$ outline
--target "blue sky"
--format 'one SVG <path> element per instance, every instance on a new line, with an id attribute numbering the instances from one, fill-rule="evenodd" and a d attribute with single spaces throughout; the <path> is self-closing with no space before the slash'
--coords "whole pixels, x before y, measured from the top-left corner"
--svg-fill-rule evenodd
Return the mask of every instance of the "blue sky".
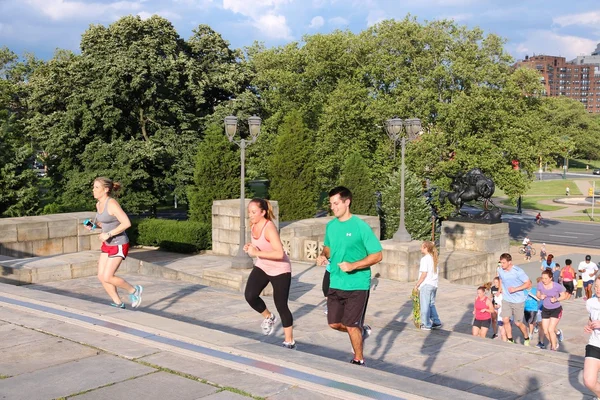
<path id="1" fill-rule="evenodd" d="M 409 13 L 422 22 L 445 18 L 452 19 L 471 28 L 478 26 L 488 33 L 495 33 L 507 39 L 506 50 L 517 59 L 534 54 L 562 55 L 570 59 L 578 55 L 591 53 L 600 41 L 600 0 L 576 0 L 571 2 L 560 0 L 317 0 L 51 0 L 0 0 L 0 46 L 6 46 L 18 54 L 28 51 L 43 59 L 49 59 L 57 47 L 78 52 L 81 34 L 92 24 L 108 25 L 124 15 L 139 15 L 144 19 L 155 13 L 169 19 L 183 38 L 189 39 L 192 29 L 201 24 L 208 24 L 236 48 L 247 46 L 258 40 L 269 46 L 281 45 L 293 40 L 299 41 L 304 34 L 327 33 L 337 29 L 349 29 L 354 32 L 359 32 L 383 19 L 402 19 Z"/>

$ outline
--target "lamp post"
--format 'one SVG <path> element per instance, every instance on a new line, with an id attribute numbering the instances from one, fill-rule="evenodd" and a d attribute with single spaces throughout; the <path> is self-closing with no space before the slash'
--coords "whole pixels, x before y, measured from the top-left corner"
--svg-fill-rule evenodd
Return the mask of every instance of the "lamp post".
<path id="1" fill-rule="evenodd" d="M 404 204 L 405 192 L 404 188 L 405 178 L 405 163 L 404 161 L 406 141 L 414 140 L 418 135 L 421 130 L 421 120 L 417 118 L 413 118 L 404 120 L 396 117 L 388 119 L 385 123 L 386 132 L 394 144 L 394 149 L 399 139 L 401 139 L 401 197 L 400 220 L 398 230 L 393 236 L 393 240 L 401 242 L 410 242 L 412 239 L 405 226 L 405 208 Z"/>
<path id="2" fill-rule="evenodd" d="M 247 145 L 255 143 L 260 132 L 261 120 L 258 116 L 249 117 L 248 121 L 250 136 L 250 141 L 242 138 L 238 141 L 233 139 L 237 131 L 237 117 L 233 116 L 229 116 L 224 119 L 226 135 L 229 141 L 234 143 L 240 147 L 241 151 L 241 167 L 240 190 L 240 232 L 238 252 L 232 264 L 232 268 L 252 268 L 253 264 L 252 260 L 243 250 L 246 241 L 245 210 L 245 150 Z"/>

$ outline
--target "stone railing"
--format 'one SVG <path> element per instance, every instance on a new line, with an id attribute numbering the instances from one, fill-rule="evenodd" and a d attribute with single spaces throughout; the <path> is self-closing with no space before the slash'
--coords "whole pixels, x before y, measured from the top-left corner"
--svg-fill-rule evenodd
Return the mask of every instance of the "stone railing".
<path id="1" fill-rule="evenodd" d="M 281 229 L 280 234 L 284 250 L 293 261 L 314 261 L 322 250 L 326 224 L 334 217 L 323 217 L 302 220 L 291 223 Z M 235 256 L 239 249 L 240 199 L 234 200 L 218 200 L 213 202 L 212 211 L 212 254 Z M 370 216 L 358 216 L 369 224 L 378 238 L 380 234 L 380 225 L 378 217 Z M 270 200 L 275 218 L 274 223 L 279 228 L 279 220 L 278 216 L 279 210 L 278 202 Z M 246 214 L 246 241 L 250 241 L 249 232 L 249 222 Z M 251 199 L 245 199 L 245 205 L 249 203 Z"/>
<path id="2" fill-rule="evenodd" d="M 314 218 L 297 221 L 290 224 L 281 229 L 280 234 L 284 250 L 291 260 L 313 262 L 322 251 L 326 225 L 330 221 L 335 217 L 322 217 L 320 218 Z M 357 215 L 364 220 L 371 228 L 378 238 L 380 235 L 380 222 L 378 217 Z"/>
<path id="3" fill-rule="evenodd" d="M 100 232 L 99 228 L 93 232 L 88 231 L 83 225 L 83 220 L 94 218 L 95 212 L 78 212 L 74 213 L 54 214 L 49 215 L 0 219 L 0 255 L 17 258 L 46 256 L 90 250 L 99 250 L 100 242 L 96 237 Z"/>

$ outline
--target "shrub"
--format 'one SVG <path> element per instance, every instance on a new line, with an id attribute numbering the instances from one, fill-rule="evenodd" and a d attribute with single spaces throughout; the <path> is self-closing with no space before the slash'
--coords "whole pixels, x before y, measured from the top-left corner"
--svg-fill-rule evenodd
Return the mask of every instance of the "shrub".
<path id="1" fill-rule="evenodd" d="M 303 121 L 302 114 L 298 111 L 293 111 L 284 118 L 284 122 L 280 126 L 273 154 L 269 161 L 269 176 L 270 180 L 269 195 L 270 199 L 279 201 L 279 216 L 281 222 L 314 217 L 317 207 L 317 201 L 319 193 L 314 165 L 315 158 L 314 153 L 313 136 Z"/>
<path id="2" fill-rule="evenodd" d="M 194 183 L 188 187 L 189 215 L 190 220 L 200 222 L 211 223 L 213 201 L 218 200 L 240 198 L 240 158 L 239 151 L 235 150 L 235 146 L 228 141 L 221 126 L 212 124 L 208 129 L 203 142 L 199 145 L 196 160 L 194 175 Z"/>
<path id="3" fill-rule="evenodd" d="M 376 199 L 374 186 L 369 176 L 369 168 L 365 160 L 358 152 L 353 152 L 347 159 L 343 166 L 341 173 L 341 184 L 349 189 L 352 194 L 352 199 L 351 210 L 353 214 L 366 215 L 376 215 L 376 208 L 375 210 Z"/>
<path id="4" fill-rule="evenodd" d="M 423 192 L 423 187 L 421 181 L 411 172 L 407 170 L 405 177 L 405 227 L 410 234 L 413 240 L 430 240 L 431 234 L 431 208 L 428 204 Z M 382 233 L 383 239 L 391 239 L 398 228 L 400 216 L 400 209 L 401 175 L 399 171 L 395 171 L 388 177 L 388 181 L 382 192 L 382 209 L 385 227 Z"/>
<path id="5" fill-rule="evenodd" d="M 133 238 L 132 242 L 141 245 L 158 246 L 164 250 L 183 253 L 193 253 L 210 248 L 211 242 L 211 228 L 209 224 L 191 221 L 179 221 L 159 219 L 145 219 L 135 223 L 132 222 L 131 237 Z"/>

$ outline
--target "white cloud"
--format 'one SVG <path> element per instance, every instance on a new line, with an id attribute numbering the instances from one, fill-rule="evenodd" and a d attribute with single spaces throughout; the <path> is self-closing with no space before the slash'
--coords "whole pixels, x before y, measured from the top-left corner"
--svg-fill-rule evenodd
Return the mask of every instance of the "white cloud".
<path id="1" fill-rule="evenodd" d="M 27 3 L 54 20 L 59 20 L 73 18 L 96 18 L 108 15 L 112 17 L 116 14 L 124 14 L 141 11 L 142 6 L 140 2 L 124 1 L 120 1 L 109 3 L 86 3 L 79 1 L 57 0 L 26 0 Z"/>
<path id="2" fill-rule="evenodd" d="M 294 0 L 223 0 L 223 8 L 250 18 L 250 24 L 266 36 L 275 39 L 292 39 L 291 30 L 288 25 L 285 16 L 277 12 L 281 6 L 282 6 Z"/>
<path id="3" fill-rule="evenodd" d="M 285 16 L 272 14 L 268 14 L 260 17 L 254 21 L 253 25 L 268 37 L 276 39 L 284 39 L 288 40 L 292 38 L 291 35 L 291 30 L 287 25 Z"/>
<path id="4" fill-rule="evenodd" d="M 323 17 L 321 16 L 317 16 L 313 18 L 312 18 L 311 22 L 309 26 L 310 29 L 317 29 L 323 26 L 325 22 Z"/>
<path id="5" fill-rule="evenodd" d="M 327 2 L 327 0 L 312 0 L 312 4 L 313 8 L 322 8 L 326 6 Z"/>
<path id="6" fill-rule="evenodd" d="M 265 10 L 274 11 L 280 8 L 280 7 L 292 1 L 290 0 L 223 0 L 223 8 L 227 10 L 247 16 L 252 16 L 258 18 Z"/>
<path id="7" fill-rule="evenodd" d="M 367 17 L 367 26 L 370 27 L 386 19 L 387 17 L 386 12 L 380 9 L 376 9 L 374 10 L 370 10 Z"/>
<path id="8" fill-rule="evenodd" d="M 596 41 L 575 36 L 561 35 L 555 33 L 551 31 L 542 30 L 527 31 L 527 39 L 523 42 L 516 44 L 516 50 L 520 58 L 526 55 L 540 54 L 558 56 L 564 56 L 568 61 L 579 55 L 586 54 L 590 54 L 596 47 Z"/>
<path id="9" fill-rule="evenodd" d="M 574 25 L 587 25 L 596 26 L 600 25 L 600 10 L 598 11 L 593 11 L 585 13 L 567 15 L 559 17 L 553 18 L 553 23 L 563 27 Z"/>
<path id="10" fill-rule="evenodd" d="M 329 24 L 336 26 L 345 26 L 349 24 L 349 21 L 346 19 L 342 17 L 337 16 L 337 17 L 330 18 L 328 21 Z"/>

